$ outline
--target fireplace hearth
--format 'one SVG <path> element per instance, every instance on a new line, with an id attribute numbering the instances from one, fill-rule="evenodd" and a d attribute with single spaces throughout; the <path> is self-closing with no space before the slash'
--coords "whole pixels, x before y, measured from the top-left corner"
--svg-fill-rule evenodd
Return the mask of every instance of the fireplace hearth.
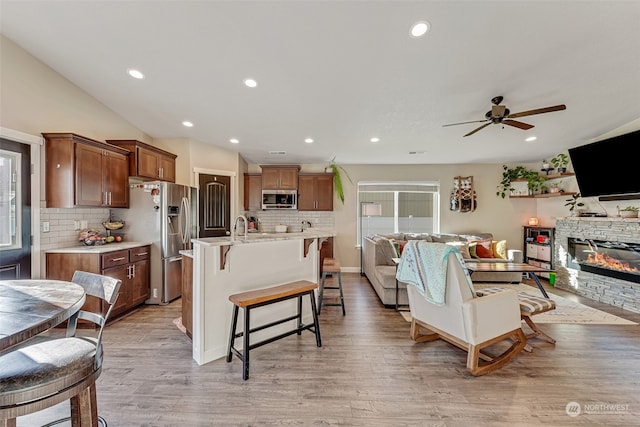
<path id="1" fill-rule="evenodd" d="M 640 244 L 634 243 L 615 242 L 591 239 L 582 239 L 569 237 L 568 240 L 568 267 L 579 270 L 632 282 L 640 283 Z"/>

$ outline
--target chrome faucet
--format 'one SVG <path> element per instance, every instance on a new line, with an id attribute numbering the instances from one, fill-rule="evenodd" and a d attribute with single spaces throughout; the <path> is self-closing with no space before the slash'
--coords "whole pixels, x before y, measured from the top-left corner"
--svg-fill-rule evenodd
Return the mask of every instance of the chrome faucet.
<path id="1" fill-rule="evenodd" d="M 242 219 L 244 222 L 244 239 L 246 240 L 248 236 L 247 234 L 248 232 L 248 223 L 247 219 L 244 215 L 240 215 L 235 218 L 233 228 L 232 226 L 231 240 L 234 241 L 237 234 L 237 230 L 238 220 Z"/>
<path id="2" fill-rule="evenodd" d="M 312 228 L 312 225 L 310 221 L 302 221 L 302 231 L 306 230 L 304 229 Z"/>

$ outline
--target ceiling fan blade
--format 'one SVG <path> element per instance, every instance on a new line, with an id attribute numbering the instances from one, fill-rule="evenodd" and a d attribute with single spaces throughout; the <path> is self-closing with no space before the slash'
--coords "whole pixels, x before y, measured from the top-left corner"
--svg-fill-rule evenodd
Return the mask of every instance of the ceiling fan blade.
<path id="1" fill-rule="evenodd" d="M 511 118 L 515 118 L 527 116 L 532 115 L 545 113 L 564 110 L 566 109 L 566 105 L 563 104 L 559 105 L 531 110 L 511 114 L 506 117 Z"/>
<path id="2" fill-rule="evenodd" d="M 479 120 L 463 122 L 448 124 L 443 125 L 443 127 L 459 125 L 473 123 L 478 123 L 485 122 L 489 121 L 486 119 L 482 119 L 484 120 Z"/>
<path id="3" fill-rule="evenodd" d="M 487 123 L 466 134 L 463 136 L 466 137 L 472 135 L 482 129 L 490 125 L 492 123 L 490 122 L 488 123 Z"/>
<path id="4" fill-rule="evenodd" d="M 534 127 L 534 126 L 523 122 L 512 120 L 506 119 L 500 123 L 505 124 L 511 126 L 516 127 L 523 130 L 528 130 Z"/>

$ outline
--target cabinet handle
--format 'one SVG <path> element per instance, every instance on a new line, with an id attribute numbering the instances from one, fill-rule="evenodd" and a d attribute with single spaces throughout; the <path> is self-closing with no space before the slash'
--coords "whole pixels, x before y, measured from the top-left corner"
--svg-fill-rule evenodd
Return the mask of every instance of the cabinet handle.
<path id="1" fill-rule="evenodd" d="M 131 277 L 129 278 L 134 279 L 135 277 L 135 265 L 131 265 L 130 268 L 131 266 Z"/>
<path id="2" fill-rule="evenodd" d="M 124 257 L 121 257 L 117 258 L 111 259 L 112 262 L 124 260 L 126 258 Z"/>
<path id="3" fill-rule="evenodd" d="M 103 199 L 103 204 L 105 205 L 109 204 L 107 202 L 107 194 L 108 193 L 104 192 Z"/>
<path id="4" fill-rule="evenodd" d="M 108 205 L 111 206 L 112 202 L 112 192 L 108 192 Z"/>
<path id="5" fill-rule="evenodd" d="M 143 252 L 135 254 L 137 256 L 143 256 L 148 255 L 148 252 Z"/>

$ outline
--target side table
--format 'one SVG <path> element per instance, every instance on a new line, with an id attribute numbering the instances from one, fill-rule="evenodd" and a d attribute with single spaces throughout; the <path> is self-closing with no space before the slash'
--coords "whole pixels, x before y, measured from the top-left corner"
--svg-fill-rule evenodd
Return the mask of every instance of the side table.
<path id="1" fill-rule="evenodd" d="M 399 307 L 408 307 L 408 304 L 399 304 L 398 300 L 399 298 L 399 283 L 396 277 L 395 282 L 395 310 L 398 311 L 411 311 L 408 309 L 402 309 Z M 396 272 L 397 274 L 397 269 L 400 262 L 400 258 L 392 258 L 393 263 L 394 262 L 396 268 Z"/>

